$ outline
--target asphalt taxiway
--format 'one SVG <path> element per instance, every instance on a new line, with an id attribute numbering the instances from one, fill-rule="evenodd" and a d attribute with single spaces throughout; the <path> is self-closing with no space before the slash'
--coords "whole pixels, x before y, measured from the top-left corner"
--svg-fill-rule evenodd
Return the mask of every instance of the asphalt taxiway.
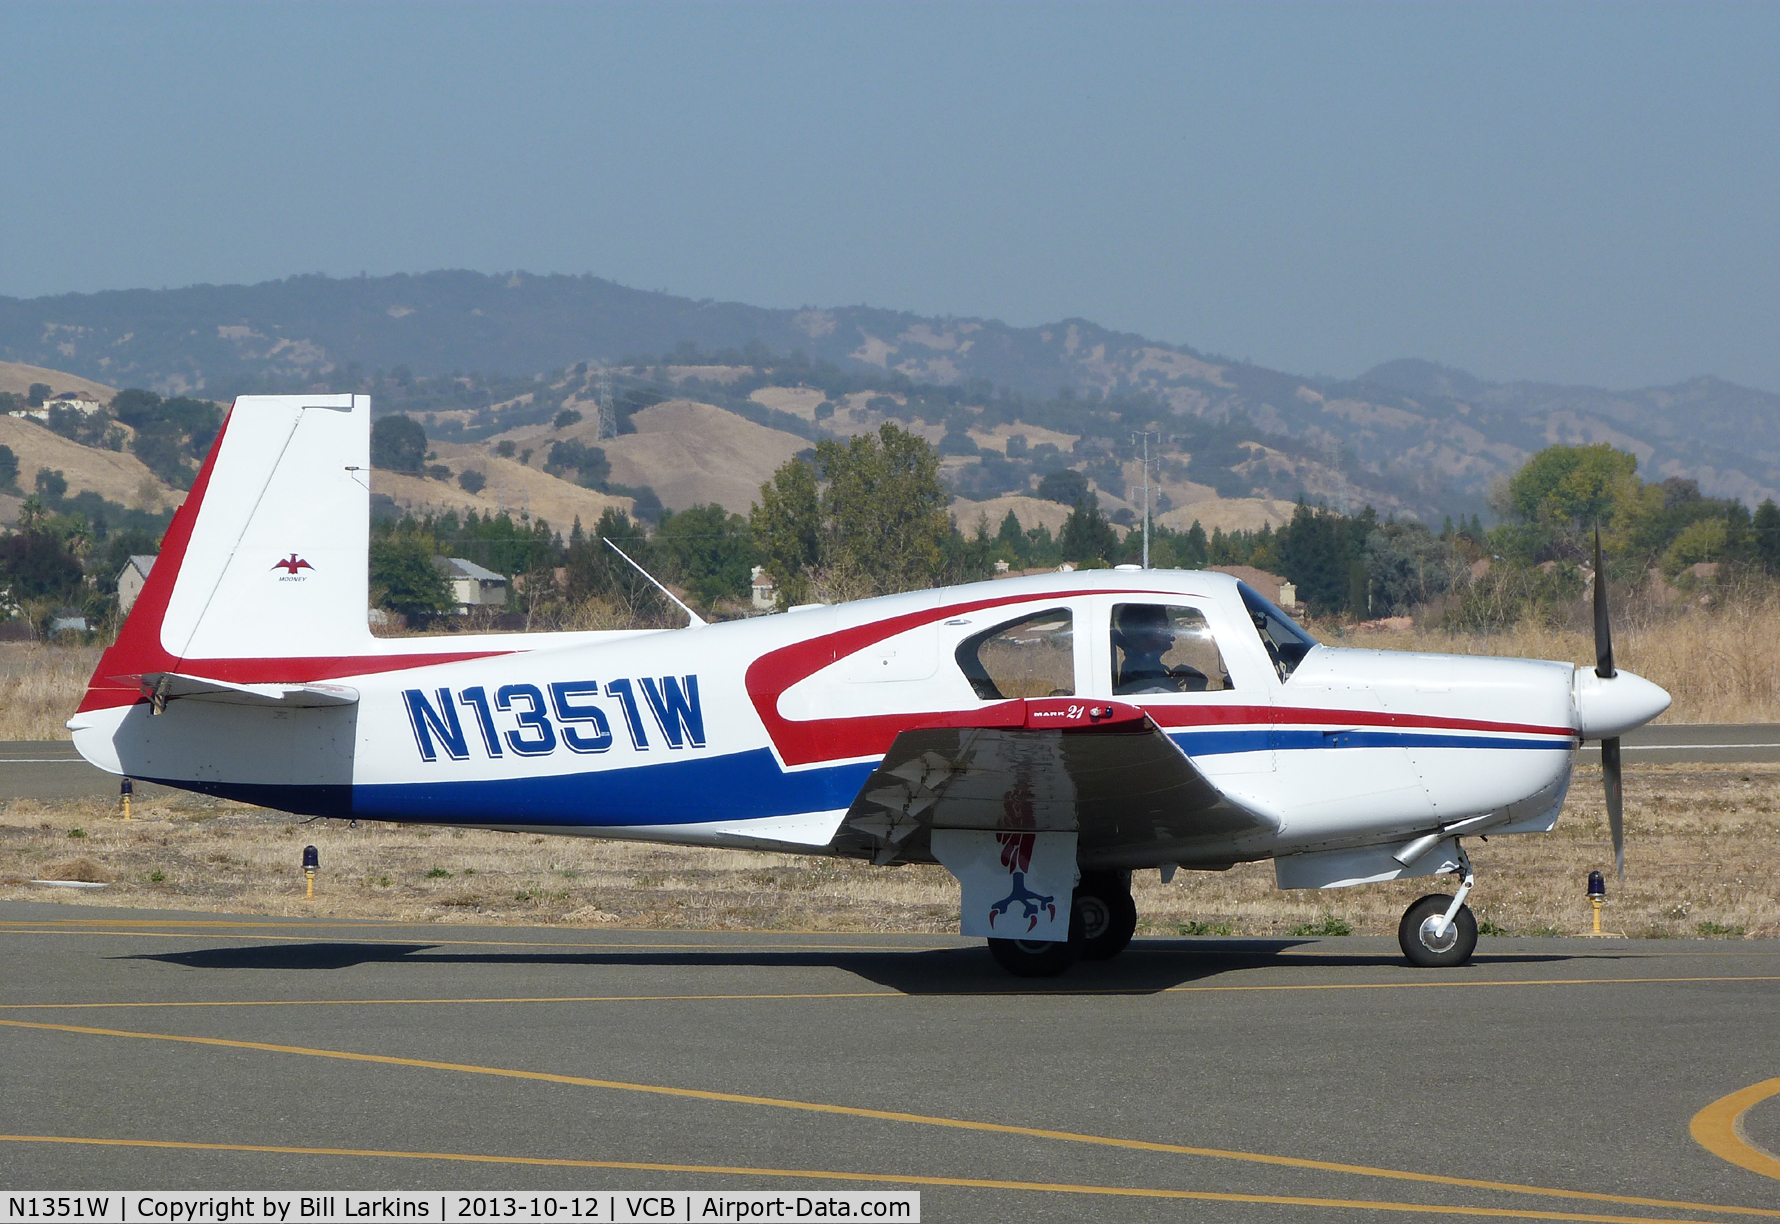
<path id="1" fill-rule="evenodd" d="M 1765 942 L 1486 939 L 1473 966 L 1447 972 L 1409 969 L 1388 940 L 1141 939 L 1120 959 L 1037 984 L 1004 977 L 976 942 L 941 937 L 618 931 L 327 922 L 9 902 L 0 906 L 0 1189 L 917 1188 L 926 1220 L 1780 1219 L 1780 990 L 1780 945 Z"/>

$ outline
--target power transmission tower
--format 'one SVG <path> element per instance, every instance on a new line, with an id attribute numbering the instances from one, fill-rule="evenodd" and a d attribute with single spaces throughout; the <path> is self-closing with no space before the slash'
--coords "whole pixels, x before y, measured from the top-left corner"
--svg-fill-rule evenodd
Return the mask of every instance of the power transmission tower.
<path id="1" fill-rule="evenodd" d="M 1150 567 L 1150 525 L 1151 513 L 1150 442 L 1153 437 L 1159 441 L 1162 435 L 1149 431 L 1132 433 L 1132 439 L 1135 445 L 1141 440 L 1143 473 L 1142 493 L 1143 497 L 1143 527 L 1142 568 L 1146 570 Z"/>

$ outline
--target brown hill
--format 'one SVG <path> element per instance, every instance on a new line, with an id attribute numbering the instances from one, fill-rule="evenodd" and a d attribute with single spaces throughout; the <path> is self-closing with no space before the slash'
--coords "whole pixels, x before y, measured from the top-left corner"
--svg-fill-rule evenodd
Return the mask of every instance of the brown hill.
<path id="1" fill-rule="evenodd" d="M 494 455 L 485 444 L 457 445 L 440 443 L 435 446 L 436 461 L 447 465 L 454 475 L 449 482 L 381 470 L 373 471 L 372 492 L 387 494 L 402 508 L 419 514 L 474 510 L 482 514 L 511 513 L 516 519 L 522 515 L 544 519 L 554 529 L 566 534 L 577 517 L 590 529 L 608 506 L 630 512 L 633 500 L 582 488 L 526 465 Z M 478 494 L 467 493 L 455 480 L 468 467 L 481 471 L 488 481 Z M 532 464 L 541 464 L 541 457 L 534 455 Z"/>
<path id="2" fill-rule="evenodd" d="M 43 468 L 61 471 L 67 479 L 69 495 L 89 490 L 108 500 L 134 508 L 153 510 L 182 503 L 185 494 L 160 481 L 133 454 L 87 447 L 58 435 L 35 421 L 0 415 L 0 443 L 10 447 L 19 459 L 19 485 L 27 494 L 33 490 L 36 471 Z M 0 516 L 10 523 L 17 521 L 18 499 L 10 498 L 0 508 Z"/>
<path id="3" fill-rule="evenodd" d="M 714 503 L 744 515 L 759 496 L 759 488 L 777 468 L 811 445 L 805 438 L 757 424 L 713 405 L 677 398 L 634 413 L 635 433 L 599 440 L 597 419 L 590 411 L 584 420 L 561 430 L 530 427 L 502 433 L 473 448 L 489 454 L 497 441 L 512 440 L 520 450 L 533 449 L 532 466 L 541 467 L 552 441 L 570 438 L 603 448 L 611 464 L 611 480 L 624 485 L 653 487 L 665 507 L 678 510 L 697 504 Z"/>
<path id="4" fill-rule="evenodd" d="M 52 389 L 52 394 L 75 392 L 86 398 L 107 404 L 117 394 L 116 389 L 94 381 L 60 371 L 26 364 L 0 361 L 0 392 L 13 392 L 22 396 L 27 394 L 32 384 L 48 384 Z"/>

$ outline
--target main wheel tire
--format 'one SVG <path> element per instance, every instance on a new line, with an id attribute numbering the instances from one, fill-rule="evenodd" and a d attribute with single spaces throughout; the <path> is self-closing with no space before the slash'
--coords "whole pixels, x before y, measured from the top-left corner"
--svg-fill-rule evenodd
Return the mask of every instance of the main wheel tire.
<path id="1" fill-rule="evenodd" d="M 1405 912 L 1399 926 L 1399 940 L 1402 951 L 1411 963 L 1420 967 L 1452 967 L 1468 963 L 1475 949 L 1478 936 L 1477 922 L 1467 906 L 1461 906 L 1447 930 L 1436 940 L 1433 931 L 1434 925 L 1452 903 L 1452 895 L 1430 894 L 1416 901 Z"/>
<path id="2" fill-rule="evenodd" d="M 1074 893 L 1074 916 L 1080 921 L 1083 932 L 1082 960 L 1103 961 L 1113 958 L 1128 945 L 1135 931 L 1138 913 L 1129 888 L 1129 877 L 1125 873 L 1098 872 L 1084 874 Z"/>
<path id="3" fill-rule="evenodd" d="M 1082 954 L 1084 943 L 1081 913 L 1076 909 L 1071 916 L 1068 941 L 1055 942 L 991 938 L 987 941 L 990 954 L 1003 968 L 1015 976 L 1032 978 L 1057 976 L 1069 968 Z"/>

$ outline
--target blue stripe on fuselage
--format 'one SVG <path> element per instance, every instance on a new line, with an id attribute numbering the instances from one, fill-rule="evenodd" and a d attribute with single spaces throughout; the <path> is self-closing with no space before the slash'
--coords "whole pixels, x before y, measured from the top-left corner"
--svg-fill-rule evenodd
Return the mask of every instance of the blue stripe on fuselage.
<path id="1" fill-rule="evenodd" d="M 768 749 L 731 754 L 600 771 L 501 779 L 354 785 L 352 801 L 353 816 L 370 819 L 476 822 L 498 814 L 503 823 L 589 827 L 680 824 L 759 819 L 849 806 L 875 765 L 859 763 L 788 772 L 782 769 Z"/>
<path id="2" fill-rule="evenodd" d="M 578 773 L 505 778 L 341 786 L 314 786 L 143 779 L 299 814 L 424 823 L 559 825 L 565 828 L 687 824 L 768 818 L 849 807 L 877 762 L 861 762 L 786 772 L 768 749 Z"/>
<path id="3" fill-rule="evenodd" d="M 768 748 L 739 753 L 577 773 L 476 780 L 313 786 L 141 779 L 300 814 L 431 823 L 558 825 L 567 828 L 686 824 L 768 818 L 849 807 L 878 762 L 870 761 L 785 771 Z M 1349 748 L 1460 748 L 1570 750 L 1574 741 L 1394 730 L 1282 730 L 1241 728 L 1176 732 L 1170 736 L 1189 756 L 1199 757 L 1274 749 L 1295 751 Z"/>

